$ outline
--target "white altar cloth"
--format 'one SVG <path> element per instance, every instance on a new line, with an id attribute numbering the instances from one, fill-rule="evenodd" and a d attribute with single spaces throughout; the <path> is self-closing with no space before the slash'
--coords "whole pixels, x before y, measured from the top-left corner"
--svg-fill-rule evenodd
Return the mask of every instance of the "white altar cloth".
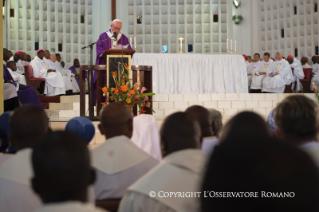
<path id="1" fill-rule="evenodd" d="M 132 65 L 147 65 L 152 66 L 153 84 L 153 92 L 157 94 L 200 94 L 223 93 L 248 93 L 248 83 L 246 67 L 244 59 L 241 55 L 218 55 L 196 54 L 192 54 L 142 53 L 134 53 L 132 60 Z"/>

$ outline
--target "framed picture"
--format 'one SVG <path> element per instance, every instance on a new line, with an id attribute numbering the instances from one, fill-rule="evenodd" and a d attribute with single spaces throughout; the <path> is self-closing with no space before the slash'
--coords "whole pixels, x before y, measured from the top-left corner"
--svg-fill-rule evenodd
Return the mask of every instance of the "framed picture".
<path id="1" fill-rule="evenodd" d="M 107 78 L 107 82 L 106 86 L 110 89 L 115 88 L 115 82 L 113 77 L 114 71 L 116 74 L 117 80 L 119 80 L 120 75 L 124 70 L 127 75 L 128 75 L 129 79 L 132 79 L 131 64 L 131 56 L 129 55 L 107 55 L 106 62 L 107 60 L 107 72 L 106 74 Z M 127 68 L 128 66 L 129 71 L 125 71 L 127 70 L 123 68 L 122 64 L 124 64 Z M 107 96 L 107 97 L 109 101 L 109 96 Z"/>

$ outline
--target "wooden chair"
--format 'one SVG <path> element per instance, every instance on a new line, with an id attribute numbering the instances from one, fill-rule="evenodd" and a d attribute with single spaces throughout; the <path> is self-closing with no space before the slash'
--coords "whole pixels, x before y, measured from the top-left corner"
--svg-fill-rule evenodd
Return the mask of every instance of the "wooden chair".
<path id="1" fill-rule="evenodd" d="M 40 83 L 44 82 L 45 84 L 45 78 L 35 78 L 33 72 L 32 66 L 30 65 L 26 65 L 24 66 L 25 72 L 25 77 L 27 85 L 32 86 L 36 93 L 39 94 L 38 88 L 40 84 Z M 42 92 L 43 94 L 43 91 Z"/>
<path id="2" fill-rule="evenodd" d="M 312 75 L 312 68 L 305 68 L 307 69 L 303 69 L 305 77 L 303 78 L 305 79 L 300 80 L 301 83 L 303 87 L 303 93 L 313 93 L 310 88 L 311 86 L 311 81 L 313 76 Z"/>
<path id="3" fill-rule="evenodd" d="M 101 200 L 96 200 L 96 206 L 104 209 L 111 212 L 117 212 L 118 210 L 121 199 L 105 199 Z"/>

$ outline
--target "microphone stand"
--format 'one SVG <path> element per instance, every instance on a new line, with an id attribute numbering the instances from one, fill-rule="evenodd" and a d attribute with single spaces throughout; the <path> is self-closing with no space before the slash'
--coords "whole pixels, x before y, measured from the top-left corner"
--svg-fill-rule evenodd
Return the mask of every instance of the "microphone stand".
<path id="1" fill-rule="evenodd" d="M 94 85 L 93 78 L 93 46 L 97 44 L 112 38 L 109 38 L 108 36 L 108 38 L 95 42 L 92 43 L 87 46 L 82 47 L 82 49 L 90 48 L 90 64 L 89 66 L 90 68 L 88 76 L 88 85 L 90 94 L 89 95 L 89 102 L 92 104 L 89 104 L 89 114 L 91 114 L 89 118 L 92 120 L 94 120 L 94 100 L 93 95 L 94 97 L 93 83 Z M 81 74 L 82 76 L 82 73 Z"/>

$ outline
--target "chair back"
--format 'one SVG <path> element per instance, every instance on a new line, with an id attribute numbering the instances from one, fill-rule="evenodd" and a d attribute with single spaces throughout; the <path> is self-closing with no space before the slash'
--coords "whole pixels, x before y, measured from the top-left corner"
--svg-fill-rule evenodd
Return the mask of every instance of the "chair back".
<path id="1" fill-rule="evenodd" d="M 312 77 L 312 68 L 307 68 L 303 69 L 304 73 L 304 77 L 305 75 L 304 79 L 300 80 L 302 82 L 307 82 L 311 81 Z"/>

